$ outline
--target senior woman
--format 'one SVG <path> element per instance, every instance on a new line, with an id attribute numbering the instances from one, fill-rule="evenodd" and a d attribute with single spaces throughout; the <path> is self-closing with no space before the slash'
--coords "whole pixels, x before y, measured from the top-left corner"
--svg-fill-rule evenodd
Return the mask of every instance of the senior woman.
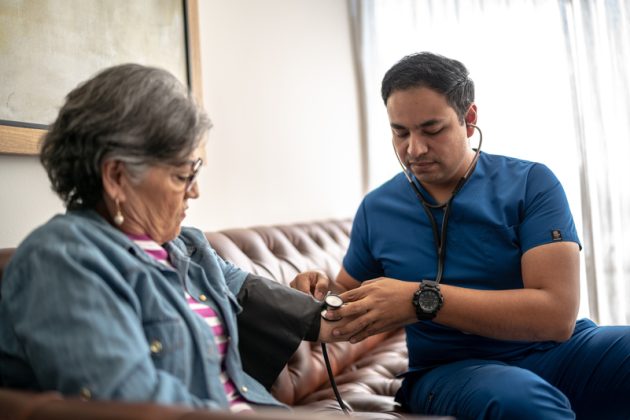
<path id="1" fill-rule="evenodd" d="M 259 405 L 280 406 L 266 389 L 302 339 L 331 341 L 330 324 L 319 317 L 321 305 L 306 294 L 244 272 L 218 256 L 200 230 L 180 227 L 190 200 L 199 196 L 196 178 L 202 165 L 202 138 L 211 125 L 184 87 L 170 73 L 156 68 L 128 64 L 108 68 L 71 91 L 43 143 L 40 157 L 56 193 L 68 209 L 31 233 L 16 250 L 2 281 L 0 308 L 0 375 L 3 385 L 16 388 L 59 391 L 88 398 L 181 404 L 234 411 L 247 410 Z M 238 323 L 245 323 L 256 338 L 261 365 L 252 364 L 258 380 L 245 373 L 238 347 Z M 300 274 L 311 279 L 319 274 L 312 272 Z"/>

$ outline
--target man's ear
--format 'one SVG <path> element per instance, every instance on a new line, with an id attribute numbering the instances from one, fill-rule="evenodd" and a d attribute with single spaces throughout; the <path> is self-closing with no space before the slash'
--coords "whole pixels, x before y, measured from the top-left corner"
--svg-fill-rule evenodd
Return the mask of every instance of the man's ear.
<path id="1" fill-rule="evenodd" d="M 474 127 L 476 125 L 477 119 L 477 109 L 476 104 L 472 103 L 469 108 L 465 116 L 465 123 L 467 127 L 467 136 L 470 137 L 473 135 L 475 130 Z"/>
<path id="2" fill-rule="evenodd" d="M 114 160 L 107 160 L 101 164 L 101 171 L 104 194 L 113 200 L 117 200 L 121 202 L 125 202 L 125 195 L 122 183 L 125 172 L 124 164 L 120 161 Z"/>

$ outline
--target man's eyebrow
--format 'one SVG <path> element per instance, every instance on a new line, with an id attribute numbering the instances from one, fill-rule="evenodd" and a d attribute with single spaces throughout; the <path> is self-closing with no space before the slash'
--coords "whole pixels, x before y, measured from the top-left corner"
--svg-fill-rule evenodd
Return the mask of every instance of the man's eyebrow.
<path id="1" fill-rule="evenodd" d="M 436 125 L 442 122 L 438 119 L 430 119 L 432 120 L 428 120 L 422 123 L 417 125 L 416 128 L 424 128 Z"/>
<path id="2" fill-rule="evenodd" d="M 407 130 L 405 129 L 407 128 L 402 125 L 395 123 L 390 123 L 390 127 L 397 130 Z"/>
<path id="3" fill-rule="evenodd" d="M 415 128 L 424 128 L 434 126 L 441 123 L 442 121 L 438 119 L 431 119 L 416 125 Z M 398 123 L 390 123 L 390 127 L 394 129 L 405 130 L 408 128 Z"/>

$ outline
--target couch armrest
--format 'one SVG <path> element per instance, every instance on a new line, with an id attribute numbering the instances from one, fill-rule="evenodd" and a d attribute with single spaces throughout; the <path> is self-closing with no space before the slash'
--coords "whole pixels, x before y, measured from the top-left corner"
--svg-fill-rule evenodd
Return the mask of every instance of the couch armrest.
<path id="1" fill-rule="evenodd" d="M 255 413 L 248 413 L 234 414 L 226 412 L 215 412 L 176 406 L 166 406 L 148 403 L 131 403 L 108 401 L 86 401 L 78 399 L 64 398 L 61 394 L 54 392 L 37 393 L 0 388 L 0 420 L 137 420 L 225 420 L 246 419 L 269 420 L 340 420 L 348 417 L 340 413 L 320 412 L 313 408 L 306 410 L 297 409 L 293 411 L 274 409 L 260 410 Z M 405 419 L 410 420 L 455 420 L 449 417 L 431 417 L 407 415 L 402 415 L 394 413 L 367 413 L 353 413 L 352 418 L 367 420 Z"/>
<path id="2" fill-rule="evenodd" d="M 234 414 L 226 412 L 216 412 L 177 406 L 168 406 L 149 403 L 132 403 L 109 401 L 85 401 L 80 399 L 66 398 L 56 392 L 50 392 L 38 393 L 6 389 L 0 389 L 0 420 L 113 420 L 221 420 L 245 419 L 272 420 L 294 419 L 299 420 L 316 420 L 337 419 L 341 418 L 334 414 L 293 411 L 274 409 L 263 410 L 248 414 Z"/>

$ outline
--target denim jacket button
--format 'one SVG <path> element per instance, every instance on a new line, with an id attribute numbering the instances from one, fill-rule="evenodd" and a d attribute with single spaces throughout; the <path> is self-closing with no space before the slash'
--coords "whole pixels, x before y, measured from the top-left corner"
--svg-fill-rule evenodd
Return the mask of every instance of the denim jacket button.
<path id="1" fill-rule="evenodd" d="M 243 393 L 249 392 L 248 391 L 248 390 L 247 386 L 243 386 L 240 388 Z"/>
<path id="2" fill-rule="evenodd" d="M 153 340 L 150 344 L 150 349 L 151 353 L 156 354 L 162 351 L 162 343 L 158 340 Z"/>
<path id="3" fill-rule="evenodd" d="M 203 303 L 204 302 L 208 299 L 207 298 L 204 294 L 201 294 L 199 297 L 199 301 L 200 299 Z"/>
<path id="4" fill-rule="evenodd" d="M 82 389 L 81 387 L 80 394 L 81 398 L 85 400 L 90 400 L 91 398 L 91 392 L 87 387 L 83 387 Z"/>

